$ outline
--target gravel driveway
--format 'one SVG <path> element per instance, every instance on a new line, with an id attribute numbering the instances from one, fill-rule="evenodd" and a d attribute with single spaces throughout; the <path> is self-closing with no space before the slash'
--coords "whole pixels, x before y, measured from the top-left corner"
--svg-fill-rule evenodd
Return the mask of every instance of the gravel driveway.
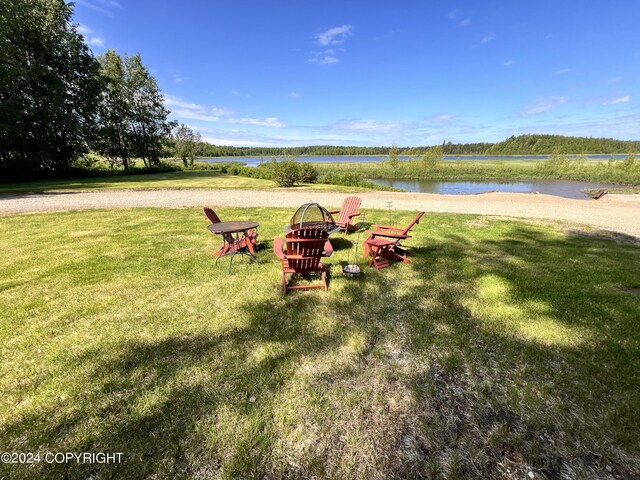
<path id="1" fill-rule="evenodd" d="M 362 199 L 362 208 L 387 209 L 387 202 L 392 202 L 393 209 L 464 213 L 533 219 L 556 220 L 574 224 L 584 224 L 610 231 L 640 238 L 640 195 L 608 195 L 599 200 L 578 200 L 540 194 L 498 193 L 489 193 L 477 195 L 446 195 L 406 192 L 372 191 L 358 194 Z M 163 189 L 159 190 L 110 190 L 0 195 L 0 214 L 112 208 L 166 207 L 174 208 L 202 206 L 295 207 L 312 200 L 327 206 L 339 207 L 348 194 L 322 191 L 243 190 Z"/>

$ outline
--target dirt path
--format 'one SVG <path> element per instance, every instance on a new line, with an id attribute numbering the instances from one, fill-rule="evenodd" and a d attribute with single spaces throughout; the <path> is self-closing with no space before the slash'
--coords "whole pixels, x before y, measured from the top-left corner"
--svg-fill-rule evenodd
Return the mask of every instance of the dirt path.
<path id="1" fill-rule="evenodd" d="M 489 193 L 478 195 L 445 195 L 403 192 L 372 191 L 358 194 L 363 200 L 363 208 L 387 209 L 387 202 L 392 202 L 392 209 L 421 210 L 436 212 L 466 213 L 534 219 L 557 220 L 570 223 L 590 225 L 599 228 L 640 238 L 640 195 L 608 195 L 597 201 L 568 199 L 555 196 L 511 193 Z M 168 190 L 110 190 L 30 194 L 0 195 L 0 214 L 109 208 L 170 207 L 174 208 L 200 206 L 296 207 L 310 200 L 329 206 L 339 207 L 347 194 L 343 193 L 319 191 L 273 190 L 204 190 L 198 189 Z"/>

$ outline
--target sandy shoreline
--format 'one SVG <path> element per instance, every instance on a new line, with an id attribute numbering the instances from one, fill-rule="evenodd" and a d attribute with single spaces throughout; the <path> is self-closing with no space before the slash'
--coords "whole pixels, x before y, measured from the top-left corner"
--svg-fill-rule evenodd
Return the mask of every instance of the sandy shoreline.
<path id="1" fill-rule="evenodd" d="M 356 194 L 362 198 L 362 208 L 387 209 L 387 202 L 392 202 L 392 208 L 399 210 L 423 210 L 429 212 L 465 213 L 530 219 L 553 220 L 577 224 L 583 224 L 640 238 L 640 195 L 608 195 L 599 200 L 579 200 L 539 194 L 502 193 L 498 192 L 475 195 L 447 195 L 407 192 L 370 191 Z M 323 191 L 269 190 L 246 190 L 161 189 L 157 190 L 110 190 L 0 195 L 0 214 L 111 208 L 167 207 L 172 208 L 203 206 L 296 207 L 310 200 L 329 206 L 339 207 L 348 193 Z"/>

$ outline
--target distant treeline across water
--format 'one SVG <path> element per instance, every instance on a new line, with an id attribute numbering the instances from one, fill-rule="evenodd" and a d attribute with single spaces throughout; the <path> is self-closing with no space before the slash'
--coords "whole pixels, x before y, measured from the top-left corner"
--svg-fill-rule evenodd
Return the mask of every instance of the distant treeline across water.
<path id="1" fill-rule="evenodd" d="M 608 138 L 574 137 L 555 135 L 533 135 L 512 136 L 499 143 L 474 143 L 456 144 L 444 141 L 441 145 L 410 147 L 385 146 L 375 147 L 339 146 L 324 145 L 280 148 L 218 146 L 203 142 L 197 143 L 194 154 L 199 157 L 245 157 L 302 156 L 359 156 L 396 154 L 403 156 L 415 156 L 436 152 L 443 155 L 472 155 L 485 156 L 516 155 L 533 157 L 560 154 L 626 154 L 640 151 L 640 141 L 627 141 Z"/>
<path id="2" fill-rule="evenodd" d="M 373 163 L 380 162 L 389 158 L 384 155 L 354 155 L 332 156 L 307 155 L 305 156 L 295 156 L 299 162 L 322 163 L 345 163 L 349 162 L 360 163 Z M 441 158 L 445 161 L 477 161 L 500 160 L 508 161 L 513 160 L 529 160 L 542 161 L 547 160 L 552 157 L 548 155 L 522 156 L 474 155 L 465 156 L 457 155 L 446 155 Z M 215 157 L 199 158 L 198 161 L 213 162 L 232 161 L 241 162 L 250 167 L 258 166 L 261 162 L 268 161 L 273 157 L 269 156 L 248 156 L 234 157 Z M 588 160 L 607 160 L 612 158 L 620 160 L 626 157 L 628 154 L 606 154 L 590 155 L 588 154 L 583 156 Z M 415 159 L 414 157 L 404 155 L 398 157 L 398 161 L 405 161 Z M 576 157 L 576 155 L 567 155 L 569 159 Z"/>

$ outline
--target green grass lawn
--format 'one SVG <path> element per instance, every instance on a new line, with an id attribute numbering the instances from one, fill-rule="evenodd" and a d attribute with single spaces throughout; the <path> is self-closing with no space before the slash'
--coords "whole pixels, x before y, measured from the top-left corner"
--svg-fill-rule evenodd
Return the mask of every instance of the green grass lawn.
<path id="1" fill-rule="evenodd" d="M 175 172 L 109 176 L 101 177 L 49 180 L 4 184 L 0 184 L 0 193 L 13 193 L 77 190 L 117 189 L 153 189 L 172 188 L 239 189 L 276 189 L 280 188 L 273 181 L 225 174 L 215 171 L 205 171 L 189 170 Z M 343 191 L 363 191 L 367 189 L 332 185 L 312 184 L 304 184 L 293 188 L 299 189 Z"/>
<path id="2" fill-rule="evenodd" d="M 209 233 L 199 208 L 83 211 L 0 217 L 0 355 L 0 451 L 31 452 L 123 452 L 122 465 L 66 464 L 0 465 L 0 478 L 365 478 L 525 478 L 531 470 L 536 478 L 627 478 L 640 474 L 640 315 L 640 247 L 621 237 L 611 239 L 558 226 L 537 225 L 466 215 L 426 214 L 406 245 L 411 247 L 412 264 L 395 264 L 381 272 L 366 267 L 361 279 L 348 279 L 340 275 L 356 235 L 335 237 L 328 291 L 293 292 L 283 298 L 279 286 L 280 265 L 270 249 L 293 210 L 219 208 L 222 219 L 254 219 L 260 222 L 259 264 L 237 261 L 231 277 L 223 260 L 216 268 L 211 255 L 220 240 Z M 388 212 L 373 211 L 367 221 L 389 223 Z M 397 211 L 391 221 L 405 225 L 415 214 Z"/>

